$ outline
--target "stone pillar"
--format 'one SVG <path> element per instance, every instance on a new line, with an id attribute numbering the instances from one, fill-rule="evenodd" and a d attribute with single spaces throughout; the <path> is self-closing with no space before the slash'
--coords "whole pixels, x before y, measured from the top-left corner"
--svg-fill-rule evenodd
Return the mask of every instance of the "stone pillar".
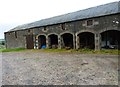
<path id="1" fill-rule="evenodd" d="M 34 49 L 36 49 L 36 36 L 34 34 L 33 39 L 34 45 Z"/>
<path id="2" fill-rule="evenodd" d="M 61 48 L 64 48 L 65 46 L 63 39 L 63 36 L 61 36 Z"/>
<path id="3" fill-rule="evenodd" d="M 101 48 L 101 34 L 97 33 L 95 35 L 95 50 L 100 50 Z"/>
<path id="4" fill-rule="evenodd" d="M 46 36 L 46 48 L 49 48 L 49 43 L 48 36 Z"/>
<path id="5" fill-rule="evenodd" d="M 76 37 L 77 36 L 73 35 L 73 49 L 76 49 Z"/>
<path id="6" fill-rule="evenodd" d="M 61 49 L 61 37 L 62 36 L 58 35 L 58 49 Z"/>
<path id="7" fill-rule="evenodd" d="M 76 35 L 76 49 L 79 49 L 80 44 L 79 41 L 79 36 Z"/>
<path id="8" fill-rule="evenodd" d="M 38 37 L 36 35 L 34 38 L 34 49 L 39 49 L 38 46 Z"/>

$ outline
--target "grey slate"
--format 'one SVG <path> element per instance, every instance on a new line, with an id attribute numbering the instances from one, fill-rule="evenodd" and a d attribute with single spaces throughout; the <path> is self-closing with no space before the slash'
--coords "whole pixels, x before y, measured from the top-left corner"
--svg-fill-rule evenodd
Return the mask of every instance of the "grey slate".
<path id="1" fill-rule="evenodd" d="M 72 21 L 78 20 L 85 19 L 89 18 L 102 16 L 109 15 L 117 13 L 120 13 L 120 1 L 116 2 L 110 3 L 109 4 L 101 5 L 99 6 L 86 9 L 74 12 L 62 15 L 53 17 L 51 18 L 46 19 L 42 19 L 42 20 L 26 24 L 18 26 L 13 29 L 12 29 L 8 32 L 13 31 L 27 29 L 37 27 L 51 25 L 61 23 Z"/>

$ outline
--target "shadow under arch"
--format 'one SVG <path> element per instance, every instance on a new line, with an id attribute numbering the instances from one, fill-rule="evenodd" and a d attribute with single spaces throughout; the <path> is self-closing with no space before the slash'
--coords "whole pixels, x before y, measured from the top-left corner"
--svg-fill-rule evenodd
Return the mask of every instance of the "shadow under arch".
<path id="1" fill-rule="evenodd" d="M 66 32 L 68 33 L 65 33 L 61 34 L 61 38 L 62 48 L 71 49 L 73 49 L 73 34 Z"/>
<path id="2" fill-rule="evenodd" d="M 89 32 L 85 31 L 87 32 L 81 32 L 77 34 L 77 38 L 78 42 L 77 40 L 78 44 L 78 49 L 83 48 L 94 49 L 95 47 L 95 41 L 94 37 L 95 39 L 94 34 L 95 33 Z"/>
<path id="3" fill-rule="evenodd" d="M 36 37 L 38 37 L 38 49 L 45 48 L 46 48 L 46 36 L 44 35 L 40 35 Z"/>
<path id="4" fill-rule="evenodd" d="M 48 42 L 49 48 L 55 48 L 53 49 L 58 48 L 58 35 L 56 34 L 49 34 L 48 37 Z"/>
<path id="5" fill-rule="evenodd" d="M 116 30 L 114 29 L 112 30 L 107 30 L 100 33 L 101 35 L 101 48 L 104 49 L 120 49 L 120 30 Z"/>

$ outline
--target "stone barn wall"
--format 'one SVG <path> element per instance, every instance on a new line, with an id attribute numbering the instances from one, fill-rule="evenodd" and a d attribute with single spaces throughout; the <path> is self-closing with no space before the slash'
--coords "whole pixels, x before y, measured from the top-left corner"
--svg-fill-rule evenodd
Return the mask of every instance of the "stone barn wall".
<path id="1" fill-rule="evenodd" d="M 7 33 L 6 31 L 5 36 L 6 42 L 5 40 L 6 44 L 6 48 L 26 48 L 26 35 L 32 34 L 33 32 L 34 31 L 26 30 L 21 30 L 17 31 L 9 32 Z"/>
<path id="2" fill-rule="evenodd" d="M 98 50 L 105 48 L 118 48 L 118 45 L 120 45 L 120 39 L 117 37 L 120 37 L 120 6 L 120 2 L 114 2 L 109 4 L 108 4 L 83 10 L 63 15 L 38 21 L 32 23 L 19 26 L 7 32 L 5 32 L 6 48 L 23 48 L 32 49 L 51 48 L 55 48 L 62 49 L 60 48 L 71 49 L 79 49 L 86 48 Z"/>
<path id="3" fill-rule="evenodd" d="M 62 48 L 62 43 L 61 39 L 63 34 L 68 33 L 73 35 L 73 47 L 74 49 L 78 49 L 79 48 L 79 44 L 80 44 L 78 39 L 79 37 L 77 36 L 84 32 L 90 32 L 87 34 L 91 33 L 94 34 L 94 41 L 96 42 L 93 42 L 95 46 L 95 49 L 98 50 L 101 48 L 101 33 L 109 30 L 120 30 L 120 28 L 118 28 L 118 23 L 117 25 L 118 18 L 120 14 L 115 14 L 117 15 L 111 15 L 100 17 L 93 18 L 81 20 L 73 21 L 74 22 L 69 22 L 58 24 L 52 25 L 41 27 L 33 28 L 31 29 L 21 30 L 5 33 L 6 43 L 6 47 L 9 48 L 27 48 L 26 45 L 27 44 L 26 41 L 26 36 L 29 35 L 33 35 L 34 48 L 37 48 L 38 42 L 38 37 L 41 35 L 45 35 L 46 39 L 46 45 L 48 49 L 49 47 L 49 43 L 48 39 L 49 39 L 48 37 L 53 34 L 57 35 L 58 37 L 58 48 Z M 87 22 L 90 22 L 90 24 L 87 24 Z"/>

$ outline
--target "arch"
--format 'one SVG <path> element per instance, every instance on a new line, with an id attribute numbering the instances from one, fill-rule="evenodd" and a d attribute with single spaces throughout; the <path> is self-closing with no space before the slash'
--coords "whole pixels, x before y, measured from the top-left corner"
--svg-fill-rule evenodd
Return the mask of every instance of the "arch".
<path id="1" fill-rule="evenodd" d="M 78 44 L 78 48 L 83 48 L 94 49 L 95 48 L 95 44 L 94 33 L 88 32 L 82 32 L 77 35 L 78 40 L 77 38 L 78 42 L 77 40 Z"/>
<path id="2" fill-rule="evenodd" d="M 87 32 L 95 34 L 94 33 L 96 32 L 92 30 L 80 30 L 82 31 L 78 31 L 76 34 L 76 36 L 81 33 Z"/>
<path id="3" fill-rule="evenodd" d="M 116 30 L 112 29 L 114 30 L 108 30 L 101 33 L 100 32 L 101 36 L 101 48 L 106 49 L 119 49 L 120 43 L 120 30 Z"/>
<path id="4" fill-rule="evenodd" d="M 63 33 L 61 36 L 62 49 L 63 48 L 69 49 L 73 48 L 73 34 L 69 33 Z"/>
<path id="5" fill-rule="evenodd" d="M 38 49 L 45 48 L 46 48 L 46 36 L 44 35 L 39 35 L 38 38 Z"/>
<path id="6" fill-rule="evenodd" d="M 58 35 L 57 33 L 56 33 L 50 33 L 46 36 L 55 35 L 59 36 Z"/>
<path id="7" fill-rule="evenodd" d="M 113 30 L 120 31 L 118 28 L 113 28 L 115 29 L 111 28 L 107 28 L 109 29 L 103 29 L 98 32 L 100 33 L 104 33 L 102 32 Z"/>
<path id="8" fill-rule="evenodd" d="M 58 48 L 58 35 L 54 34 L 49 34 L 48 37 L 49 48 Z"/>
<path id="9" fill-rule="evenodd" d="M 38 34 L 37 36 L 36 34 L 36 39 L 38 39 L 38 37 L 42 35 L 46 37 L 48 36 L 45 34 Z"/>
<path id="10" fill-rule="evenodd" d="M 62 35 L 68 33 L 74 35 L 72 32 L 66 31 L 61 33 L 60 34 L 61 37 Z"/>

